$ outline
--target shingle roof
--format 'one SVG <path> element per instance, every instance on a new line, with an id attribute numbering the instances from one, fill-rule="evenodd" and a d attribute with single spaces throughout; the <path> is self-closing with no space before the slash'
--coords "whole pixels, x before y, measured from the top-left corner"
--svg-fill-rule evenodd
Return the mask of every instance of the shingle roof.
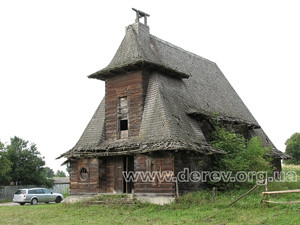
<path id="1" fill-rule="evenodd" d="M 173 47 L 161 49 L 160 48 L 161 43 L 154 41 L 153 36 L 149 34 L 149 27 L 140 23 L 135 23 L 135 24 L 128 26 L 126 30 L 126 34 L 123 40 L 114 57 L 110 63 L 107 67 L 89 76 L 91 78 L 105 79 L 106 76 L 117 73 L 122 73 L 125 71 L 129 71 L 133 69 L 142 65 L 150 65 L 160 70 L 168 71 L 168 75 L 174 75 L 178 77 L 183 77 L 187 78 L 189 75 L 185 69 L 184 63 L 181 61 L 180 57 L 175 54 L 172 55 Z M 169 57 L 165 57 L 166 54 L 169 54 Z M 180 63 L 178 68 L 176 63 Z"/>
<path id="2" fill-rule="evenodd" d="M 54 184 L 70 184 L 70 177 L 55 177 L 54 180 Z"/>
<path id="3" fill-rule="evenodd" d="M 83 133 L 79 140 L 74 147 L 74 149 L 80 150 L 81 149 L 88 149 L 93 148 L 103 142 L 105 138 L 105 123 L 104 125 L 105 117 L 105 99 L 104 97 L 97 109 L 89 123 Z"/>
<path id="4" fill-rule="evenodd" d="M 197 122 L 190 115 L 198 114 L 210 116 L 216 113 L 224 120 L 247 124 L 253 128 L 261 128 L 257 122 L 215 63 L 173 45 L 154 36 L 149 33 L 149 27 L 142 24 L 137 23 L 127 27 L 125 36 L 111 63 L 105 68 L 88 77 L 104 80 L 112 74 L 119 74 L 136 69 L 151 68 L 153 72 L 149 81 L 140 131 L 138 137 L 110 142 L 104 140 L 105 128 L 104 124 L 105 110 L 105 101 L 103 100 L 94 115 L 75 147 L 61 156 L 73 157 L 88 153 L 92 155 L 107 155 L 130 154 L 137 152 L 143 152 L 161 150 L 191 150 L 212 153 L 219 152 L 208 144 Z M 259 129 L 255 132 L 264 140 L 268 139 L 263 130 Z M 285 157 L 279 150 L 274 150 L 279 157 Z"/>

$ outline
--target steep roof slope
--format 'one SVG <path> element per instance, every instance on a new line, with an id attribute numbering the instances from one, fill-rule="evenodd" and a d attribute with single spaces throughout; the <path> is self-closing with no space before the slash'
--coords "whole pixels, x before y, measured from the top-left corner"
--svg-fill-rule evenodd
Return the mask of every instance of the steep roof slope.
<path id="1" fill-rule="evenodd" d="M 104 141 L 105 137 L 105 98 L 103 98 L 92 118 L 88 124 L 79 140 L 76 144 L 73 149 L 79 150 L 86 149 L 90 149 L 100 144 Z"/>
<path id="2" fill-rule="evenodd" d="M 243 121 L 253 125 L 258 126 L 258 124 L 254 118 L 220 70 L 216 64 L 204 58 L 184 50 L 172 44 L 162 40 L 154 36 L 149 33 L 149 27 L 140 23 L 136 23 L 127 27 L 126 34 L 113 59 L 107 67 L 89 76 L 91 78 L 104 79 L 112 74 L 121 73 L 132 70 L 134 65 L 139 68 L 149 65 L 155 68 L 153 70 L 178 78 L 189 78 L 183 79 L 183 83 L 168 79 L 168 82 L 173 82 L 173 85 L 178 85 L 177 89 L 184 90 L 185 94 L 185 101 L 188 101 L 191 110 L 197 111 L 210 114 L 216 112 L 225 117 Z"/>
<path id="3" fill-rule="evenodd" d="M 209 145 L 196 121 L 189 114 L 202 114 L 210 117 L 216 113 L 225 120 L 246 124 L 254 128 L 260 128 L 258 123 L 215 63 L 180 48 L 162 40 L 150 34 L 148 26 L 136 23 L 127 27 L 125 36 L 113 59 L 107 67 L 89 76 L 89 77 L 104 80 L 113 74 L 121 74 L 127 71 L 149 69 L 153 70 L 149 81 L 139 136 L 125 140 L 120 140 L 109 142 L 104 140 L 105 104 L 103 100 L 76 146 L 70 151 L 62 155 L 67 157 L 80 155 L 86 153 L 98 155 L 110 155 L 127 154 L 137 152 L 146 152 L 158 150 L 193 150 L 211 153 L 219 151 Z M 255 131 L 256 135 L 261 136 L 263 140 L 268 140 L 266 145 L 273 145 L 263 131 L 260 129 Z"/>

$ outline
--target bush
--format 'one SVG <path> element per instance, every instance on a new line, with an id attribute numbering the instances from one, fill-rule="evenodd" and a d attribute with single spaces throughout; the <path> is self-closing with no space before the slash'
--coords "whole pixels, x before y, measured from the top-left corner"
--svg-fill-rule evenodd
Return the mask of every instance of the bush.
<path id="1" fill-rule="evenodd" d="M 300 165 L 300 133 L 295 133 L 287 140 L 285 144 L 286 144 L 286 148 L 285 152 L 289 155 L 292 156 L 292 159 L 285 160 L 285 163 L 289 164 L 293 164 Z"/>
<path id="2" fill-rule="evenodd" d="M 232 171 L 232 176 L 234 176 L 240 171 L 249 172 L 253 171 L 254 172 L 265 171 L 268 173 L 272 173 L 272 167 L 270 163 L 271 158 L 266 155 L 270 155 L 270 149 L 266 148 L 261 145 L 261 141 L 259 137 L 254 137 L 248 141 L 241 135 L 234 132 L 228 131 L 223 128 L 217 128 L 213 133 L 212 138 L 214 139 L 211 143 L 213 146 L 227 153 L 228 154 L 223 154 L 215 155 L 215 160 L 213 160 L 213 171 Z M 214 186 L 218 186 L 219 190 L 227 190 L 233 187 L 235 188 L 240 187 L 247 186 L 252 182 L 240 183 L 233 183 L 221 181 L 217 185 L 214 182 Z M 254 176 L 252 180 L 256 181 Z"/>

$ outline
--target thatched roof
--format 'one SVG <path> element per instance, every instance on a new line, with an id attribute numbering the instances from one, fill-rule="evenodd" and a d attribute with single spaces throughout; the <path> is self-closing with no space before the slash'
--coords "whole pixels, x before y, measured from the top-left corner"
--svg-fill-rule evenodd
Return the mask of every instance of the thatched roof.
<path id="1" fill-rule="evenodd" d="M 221 152 L 209 145 L 193 115 L 202 115 L 210 117 L 216 113 L 222 120 L 245 124 L 255 130 L 263 140 L 268 140 L 267 145 L 271 145 L 275 148 L 238 95 L 215 63 L 180 48 L 162 40 L 150 34 L 148 26 L 140 23 L 136 23 L 127 27 L 125 36 L 111 63 L 105 68 L 88 77 L 104 80 L 108 77 L 115 74 L 121 74 L 127 71 L 148 69 L 152 71 L 148 86 L 139 136 L 127 140 L 105 141 L 105 100 L 103 99 L 83 134 L 74 148 L 62 155 L 66 157 L 79 157 L 85 155 L 112 155 L 133 154 L 139 152 L 147 152 L 161 150 L 190 150 L 209 154 Z M 276 156 L 284 159 L 285 155 L 275 149 Z"/>

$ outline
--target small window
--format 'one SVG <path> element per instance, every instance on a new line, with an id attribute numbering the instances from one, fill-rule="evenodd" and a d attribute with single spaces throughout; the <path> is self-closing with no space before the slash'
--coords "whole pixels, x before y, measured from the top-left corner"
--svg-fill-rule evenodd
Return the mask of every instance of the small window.
<path id="1" fill-rule="evenodd" d="M 128 138 L 128 130 L 129 126 L 128 113 L 128 101 L 127 96 L 123 96 L 125 97 L 119 97 L 118 114 L 118 137 L 121 138 L 119 139 Z"/>
<path id="2" fill-rule="evenodd" d="M 119 100 L 119 107 L 123 109 L 127 107 L 127 97 L 126 96 L 124 97 L 120 97 Z"/>
<path id="3" fill-rule="evenodd" d="M 120 129 L 121 131 L 126 130 L 128 130 L 128 120 L 121 120 L 120 123 Z"/>
<path id="4" fill-rule="evenodd" d="M 88 173 L 87 169 L 83 167 L 80 171 L 80 177 L 82 181 L 83 179 L 83 181 L 87 180 L 88 177 Z"/>

